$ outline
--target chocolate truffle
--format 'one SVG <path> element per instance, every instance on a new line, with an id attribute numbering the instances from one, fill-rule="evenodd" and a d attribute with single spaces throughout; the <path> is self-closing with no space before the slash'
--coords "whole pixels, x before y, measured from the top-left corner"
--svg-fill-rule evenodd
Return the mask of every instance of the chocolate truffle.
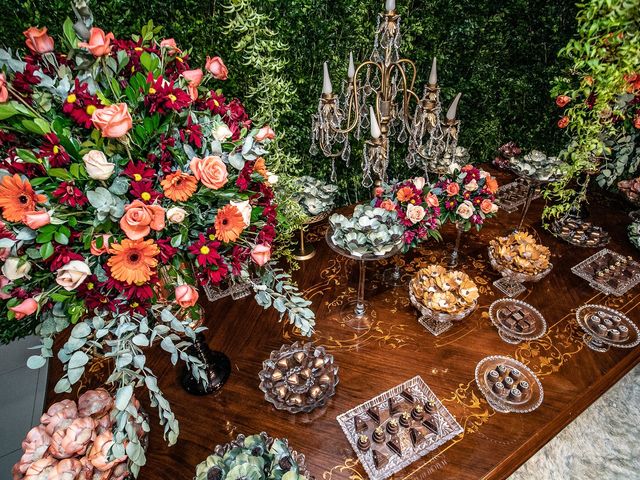
<path id="1" fill-rule="evenodd" d="M 275 382 L 279 381 L 283 378 L 283 374 L 281 370 L 276 369 L 276 370 L 273 371 L 271 375 L 271 380 L 275 381 Z"/>
<path id="2" fill-rule="evenodd" d="M 357 443 L 358 449 L 365 452 L 370 449 L 371 443 L 369 439 L 370 438 L 365 435 L 359 435 Z"/>
<path id="3" fill-rule="evenodd" d="M 521 400 L 522 396 L 522 392 L 517 388 L 512 388 L 509 393 L 509 398 L 512 400 L 517 401 Z"/>
<path id="4" fill-rule="evenodd" d="M 423 407 L 419 405 L 415 405 L 411 412 L 411 416 L 414 420 L 418 421 L 422 419 L 424 415 L 424 411 Z"/>
<path id="5" fill-rule="evenodd" d="M 283 370 L 287 370 L 289 368 L 288 359 L 289 358 L 282 358 L 277 362 L 277 366 L 281 369 Z"/>
<path id="6" fill-rule="evenodd" d="M 393 436 L 387 443 L 388 448 L 392 451 L 397 455 L 401 457 L 402 456 L 402 452 L 401 443 L 398 437 L 397 436 Z"/>
<path id="7" fill-rule="evenodd" d="M 374 464 L 377 470 L 378 469 L 382 469 L 388 462 L 388 457 L 382 453 L 376 450 L 374 450 L 372 456 Z"/>
<path id="8" fill-rule="evenodd" d="M 502 364 L 501 364 L 496 367 L 497 372 L 501 375 L 504 375 L 506 372 L 506 366 Z"/>
<path id="9" fill-rule="evenodd" d="M 514 381 L 518 381 L 521 377 L 522 375 L 520 371 L 518 369 L 514 368 L 510 371 L 510 376 Z"/>
<path id="10" fill-rule="evenodd" d="M 302 364 L 306 358 L 306 354 L 303 352 L 296 352 L 293 356 L 297 363 Z"/>
<path id="11" fill-rule="evenodd" d="M 596 333 L 601 336 L 606 336 L 608 330 L 606 326 L 602 324 L 599 324 L 596 329 Z"/>
<path id="12" fill-rule="evenodd" d="M 614 328 L 608 331 L 608 337 L 612 340 L 616 341 L 620 340 L 620 332 L 619 330 Z"/>
<path id="13" fill-rule="evenodd" d="M 407 428 L 410 426 L 411 422 L 411 417 L 409 413 L 408 412 L 404 412 L 400 417 L 399 419 L 399 423 L 403 428 Z"/>
<path id="14" fill-rule="evenodd" d="M 530 387 L 529 383 L 527 381 L 523 380 L 521 382 L 520 380 L 518 387 L 522 392 L 526 392 Z"/>
<path id="15" fill-rule="evenodd" d="M 387 424 L 386 426 L 386 430 L 389 434 L 394 435 L 399 431 L 399 428 L 398 423 L 395 419 L 391 419 Z"/>
<path id="16" fill-rule="evenodd" d="M 617 329 L 619 330 L 620 334 L 620 339 L 626 339 L 629 335 L 629 330 L 627 326 L 623 325 L 619 325 Z"/>
<path id="17" fill-rule="evenodd" d="M 487 375 L 489 383 L 494 383 L 500 380 L 500 376 L 496 370 L 490 370 Z"/>
<path id="18" fill-rule="evenodd" d="M 496 382 L 493 386 L 493 390 L 496 394 L 501 395 L 505 389 L 505 385 L 501 382 Z"/>
<path id="19" fill-rule="evenodd" d="M 504 378 L 503 383 L 505 387 L 510 389 L 514 383 L 514 379 L 508 376 Z"/>
<path id="20" fill-rule="evenodd" d="M 383 443 L 385 439 L 385 434 L 382 428 L 383 427 L 377 427 L 374 431 L 372 437 L 373 441 L 376 443 Z"/>
<path id="21" fill-rule="evenodd" d="M 425 411 L 430 414 L 434 413 L 436 410 L 436 405 L 434 401 L 430 400 L 426 402 L 424 406 Z"/>

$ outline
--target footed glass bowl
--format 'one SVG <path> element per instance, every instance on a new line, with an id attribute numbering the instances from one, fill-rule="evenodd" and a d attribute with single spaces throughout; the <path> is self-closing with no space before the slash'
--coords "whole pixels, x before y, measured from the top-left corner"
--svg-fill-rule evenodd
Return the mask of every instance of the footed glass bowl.
<path id="1" fill-rule="evenodd" d="M 429 308 L 420 300 L 415 295 L 411 281 L 409 288 L 409 297 L 412 305 L 422 314 L 417 321 L 431 333 L 436 336 L 440 335 L 450 329 L 454 323 L 462 320 L 471 314 L 477 307 L 477 300 L 469 307 L 459 312 L 455 313 L 440 312 Z"/>

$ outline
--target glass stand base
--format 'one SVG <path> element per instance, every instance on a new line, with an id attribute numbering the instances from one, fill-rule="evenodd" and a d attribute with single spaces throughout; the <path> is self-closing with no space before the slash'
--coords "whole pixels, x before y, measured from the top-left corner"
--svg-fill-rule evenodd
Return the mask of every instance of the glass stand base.
<path id="1" fill-rule="evenodd" d="M 308 260 L 314 257 L 316 253 L 315 246 L 306 244 L 302 246 L 302 249 L 299 245 L 292 253 L 292 255 L 295 260 L 302 261 Z"/>
<path id="2" fill-rule="evenodd" d="M 340 316 L 342 323 L 355 330 L 369 330 L 374 323 L 377 317 L 376 311 L 372 308 L 370 303 L 366 301 L 360 303 L 355 299 L 351 299 L 345 304 L 340 313 Z"/>
<path id="3" fill-rule="evenodd" d="M 383 283 L 387 286 L 397 287 L 405 284 L 402 278 L 404 274 L 404 271 L 398 267 L 393 267 L 385 270 L 382 277 Z"/>
<path id="4" fill-rule="evenodd" d="M 600 341 L 591 335 L 585 333 L 583 336 L 583 339 L 586 345 L 591 349 L 598 352 L 606 352 L 609 350 L 610 346 Z"/>
<path id="5" fill-rule="evenodd" d="M 512 280 L 508 278 L 503 277 L 493 282 L 493 285 L 500 291 L 509 297 L 512 298 L 517 296 L 525 291 L 526 291 L 526 287 L 522 284 L 518 282 Z"/>
<path id="6" fill-rule="evenodd" d="M 503 330 L 499 330 L 498 332 L 501 339 L 507 343 L 516 345 L 522 343 L 522 340 L 518 338 L 510 336 L 505 332 Z"/>
<path id="7" fill-rule="evenodd" d="M 453 323 L 449 321 L 438 321 L 431 317 L 427 316 L 421 316 L 417 321 L 434 336 L 438 336 L 447 331 L 453 327 Z"/>

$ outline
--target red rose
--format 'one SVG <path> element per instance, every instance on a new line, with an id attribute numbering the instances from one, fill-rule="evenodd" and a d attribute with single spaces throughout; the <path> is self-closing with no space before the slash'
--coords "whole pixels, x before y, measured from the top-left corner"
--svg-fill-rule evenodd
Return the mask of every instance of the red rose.
<path id="1" fill-rule="evenodd" d="M 557 124 L 559 128 L 563 129 L 567 127 L 570 121 L 568 116 L 564 116 L 559 120 Z"/>

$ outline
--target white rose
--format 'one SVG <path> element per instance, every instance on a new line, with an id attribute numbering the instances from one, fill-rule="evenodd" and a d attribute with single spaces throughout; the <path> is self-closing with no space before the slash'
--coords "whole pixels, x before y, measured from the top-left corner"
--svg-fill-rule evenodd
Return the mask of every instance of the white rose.
<path id="1" fill-rule="evenodd" d="M 107 180 L 113 173 L 115 166 L 113 163 L 108 161 L 105 154 L 101 151 L 96 150 L 92 150 L 83 156 L 83 160 L 89 177 L 96 180 Z"/>
<path id="2" fill-rule="evenodd" d="M 73 260 L 57 270 L 56 282 L 66 290 L 71 291 L 75 290 L 79 285 L 83 283 L 87 276 L 91 274 L 91 271 L 89 267 L 84 261 L 77 260 Z"/>
<path id="3" fill-rule="evenodd" d="M 5 260 L 4 266 L 3 264 L 2 269 L 2 274 L 7 278 L 12 281 L 20 279 L 28 275 L 28 274 L 31 269 L 31 262 L 22 262 L 20 258 L 16 257 L 10 257 Z"/>
<path id="4" fill-rule="evenodd" d="M 267 180 L 270 185 L 276 185 L 279 180 L 279 176 L 278 175 L 269 173 Z"/>
<path id="5" fill-rule="evenodd" d="M 491 175 L 490 174 L 490 173 L 486 171 L 482 170 L 480 170 L 480 178 L 483 179 Z"/>
<path id="6" fill-rule="evenodd" d="M 490 213 L 496 213 L 499 209 L 498 204 L 497 206 L 494 202 L 491 207 Z"/>
<path id="7" fill-rule="evenodd" d="M 166 215 L 167 219 L 170 223 L 178 224 L 183 222 L 187 216 L 187 212 L 182 208 L 173 206 L 166 211 Z"/>
<path id="8" fill-rule="evenodd" d="M 424 177 L 417 177 L 413 179 L 413 182 L 415 186 L 418 190 L 422 190 L 426 183 L 426 181 Z"/>
<path id="9" fill-rule="evenodd" d="M 221 123 L 213 130 L 212 134 L 216 141 L 222 142 L 232 136 L 232 132 L 226 124 Z"/>
<path id="10" fill-rule="evenodd" d="M 472 203 L 470 201 L 466 200 L 458 206 L 455 213 L 464 219 L 468 219 L 472 216 L 474 212 L 474 208 Z"/>
<path id="11" fill-rule="evenodd" d="M 461 168 L 461 167 L 458 163 L 452 162 L 449 166 L 449 173 L 452 174 L 457 170 L 458 172 Z"/>
<path id="12" fill-rule="evenodd" d="M 418 223 L 424 218 L 426 214 L 425 209 L 421 206 L 417 206 L 412 204 L 408 204 L 407 209 L 407 218 L 414 224 Z"/>
<path id="13" fill-rule="evenodd" d="M 478 184 L 476 180 L 474 178 L 473 180 L 466 184 L 464 188 L 465 188 L 465 190 L 472 192 L 477 190 L 478 188 Z"/>
<path id="14" fill-rule="evenodd" d="M 248 200 L 247 201 L 237 202 L 230 202 L 231 205 L 236 207 L 239 210 L 243 217 L 245 227 L 249 226 L 251 221 L 252 207 Z"/>

